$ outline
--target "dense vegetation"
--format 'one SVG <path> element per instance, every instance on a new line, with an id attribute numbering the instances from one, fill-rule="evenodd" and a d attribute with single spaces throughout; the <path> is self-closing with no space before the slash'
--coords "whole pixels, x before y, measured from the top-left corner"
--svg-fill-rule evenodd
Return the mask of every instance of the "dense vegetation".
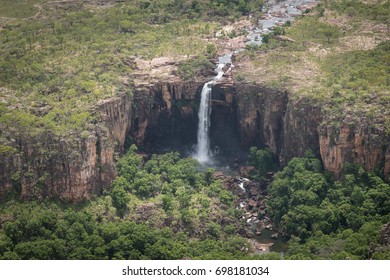
<path id="1" fill-rule="evenodd" d="M 278 230 L 289 239 L 288 244 L 288 249 L 285 255 L 285 259 L 390 259 L 390 247 L 383 231 L 385 226 L 390 220 L 390 184 L 386 183 L 380 176 L 366 171 L 361 167 L 353 164 L 346 164 L 343 171 L 343 176 L 337 180 L 329 173 L 324 170 L 320 161 L 308 150 L 304 157 L 292 159 L 283 169 L 276 173 L 271 183 L 267 188 L 268 195 L 265 199 L 267 213 Z M 257 180 L 263 180 L 266 173 L 276 171 L 277 166 L 269 149 L 250 148 L 249 162 L 256 168 L 252 174 Z"/>
<path id="2" fill-rule="evenodd" d="M 381 259 L 390 259 L 390 247 L 383 247 L 380 243 L 380 235 L 382 226 L 390 220 L 390 185 L 384 182 L 380 177 L 365 171 L 360 167 L 353 165 L 348 165 L 344 171 L 344 177 L 337 181 L 332 180 L 331 176 L 323 171 L 320 161 L 308 153 L 306 157 L 292 159 L 284 169 L 278 173 L 268 189 L 270 196 L 267 206 L 272 221 L 285 233 L 292 238 L 289 243 L 288 258 L 309 259 L 363 259 L 374 258 Z"/>
<path id="3" fill-rule="evenodd" d="M 222 186 L 221 182 L 212 178 L 213 169 L 203 170 L 193 158 L 182 158 L 176 153 L 157 155 L 145 162 L 143 156 L 136 153 L 136 147 L 132 146 L 129 152 L 119 160 L 118 167 L 120 175 L 104 195 L 82 205 L 75 206 L 52 201 L 21 203 L 11 199 L 0 208 L 0 257 L 4 259 L 179 259 L 184 258 L 207 259 L 271 259 L 280 258 L 279 254 L 254 255 L 248 242 L 237 234 L 242 227 L 242 211 L 233 207 L 236 196 Z M 348 166 L 342 179 L 334 181 L 331 176 L 323 171 L 320 161 L 308 152 L 304 158 L 293 158 L 283 170 L 277 173 L 274 180 L 268 187 L 269 196 L 266 200 L 266 210 L 277 228 L 289 238 L 288 249 L 284 257 L 288 259 L 390 259 L 390 248 L 380 242 L 382 226 L 390 220 L 390 186 L 379 177 L 353 165 Z M 268 150 L 260 150 L 252 148 L 251 161 L 268 158 L 265 165 L 257 166 L 258 174 L 276 168 Z"/>
<path id="4" fill-rule="evenodd" d="M 175 233 L 168 227 L 160 229 L 152 227 L 144 223 L 136 223 L 132 221 L 114 218 L 110 221 L 100 221 L 88 207 L 77 211 L 68 208 L 64 209 L 53 203 L 37 203 L 24 203 L 22 208 L 19 203 L 9 203 L 7 212 L 12 214 L 12 221 L 5 222 L 2 228 L 0 240 L 0 253 L 1 259 L 170 259 L 193 258 L 226 259 L 245 256 L 241 249 L 247 246 L 244 239 L 237 237 L 230 237 L 224 240 L 207 239 L 203 240 L 199 239 L 190 240 L 188 234 L 181 232 Z M 111 202 L 110 196 L 92 203 L 97 207 L 107 207 L 107 211 L 113 211 L 109 209 Z"/>
<path id="5" fill-rule="evenodd" d="M 258 181 L 262 181 L 266 177 L 267 173 L 272 172 L 276 170 L 278 166 L 276 157 L 272 153 L 269 149 L 260 149 L 255 147 L 251 147 L 250 150 L 249 157 L 249 161 L 250 165 L 255 167 L 251 175 L 254 179 Z"/>
<path id="6" fill-rule="evenodd" d="M 23 18 L 30 17 L 34 15 L 38 12 L 38 8 L 35 4 L 44 2 L 44 0 L 17 0 L 11 1 L 3 0 L 1 1 L 0 12 L 0 16 L 2 17 L 19 18 Z"/>
<path id="7" fill-rule="evenodd" d="M 181 159 L 178 153 L 155 155 L 145 163 L 142 156 L 136 153 L 136 149 L 133 145 L 129 152 L 118 162 L 119 176 L 114 182 L 110 191 L 88 203 L 76 207 L 48 201 L 42 202 L 21 203 L 11 200 L 0 207 L 0 256 L 4 259 L 165 259 L 198 258 L 217 259 L 250 258 L 248 254 L 249 246 L 246 240 L 237 235 L 240 224 L 241 210 L 234 209 L 235 196 L 221 186 L 220 182 L 211 178 L 212 170 L 202 171 L 198 162 L 190 158 Z"/>

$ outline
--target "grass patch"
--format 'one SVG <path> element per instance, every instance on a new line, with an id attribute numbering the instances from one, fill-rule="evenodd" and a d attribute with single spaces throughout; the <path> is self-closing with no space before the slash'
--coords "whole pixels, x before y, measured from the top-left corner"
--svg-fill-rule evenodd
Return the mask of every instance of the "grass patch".
<path id="1" fill-rule="evenodd" d="M 336 44 L 342 33 L 338 28 L 327 23 L 318 20 L 317 16 L 305 16 L 296 22 L 291 28 L 287 28 L 287 35 L 295 40 L 296 42 L 304 44 L 304 43 L 311 42 L 322 44 L 326 46 L 330 46 Z"/>
<path id="2" fill-rule="evenodd" d="M 178 69 L 178 73 L 184 80 L 188 80 L 200 75 L 202 75 L 202 73 L 206 73 L 207 75 L 207 71 L 213 67 L 213 64 L 204 56 L 200 56 L 185 62 L 179 65 Z"/>
<path id="3" fill-rule="evenodd" d="M 237 79 L 252 82 L 260 82 L 270 87 L 283 90 L 288 89 L 294 98 L 305 98 L 323 108 L 324 116 L 332 123 L 339 125 L 347 118 L 354 123 L 365 123 L 376 126 L 379 130 L 390 131 L 389 119 L 390 113 L 389 107 L 390 91 L 390 59 L 389 55 L 390 49 L 389 42 L 384 40 L 383 14 L 388 7 L 388 1 L 376 1 L 375 5 L 368 1 L 359 1 L 335 0 L 320 3 L 311 13 L 299 18 L 291 24 L 281 27 L 276 31 L 290 39 L 286 42 L 271 33 L 268 37 L 265 44 L 259 47 L 248 47 L 246 51 L 237 56 L 238 70 Z"/>
<path id="4" fill-rule="evenodd" d="M 366 90 L 370 87 L 386 87 L 390 86 L 390 80 L 389 76 L 390 70 L 390 42 L 387 41 L 382 43 L 372 50 L 366 51 L 355 51 L 328 56 L 322 65 L 323 70 L 327 73 L 326 81 L 326 85 L 339 84 L 344 90 L 355 91 Z"/>
<path id="5" fill-rule="evenodd" d="M 323 4 L 329 9 L 335 11 L 339 13 L 345 14 L 351 17 L 363 19 L 368 19 L 377 21 L 385 23 L 389 21 L 390 2 L 381 0 L 377 1 L 367 1 L 345 0 L 340 0 L 336 1 L 327 1 Z"/>
<path id="6" fill-rule="evenodd" d="M 2 17 L 15 18 L 25 18 L 34 16 L 38 11 L 38 9 L 35 5 L 43 2 L 45 1 L 39 0 L 0 0 L 0 16 Z"/>

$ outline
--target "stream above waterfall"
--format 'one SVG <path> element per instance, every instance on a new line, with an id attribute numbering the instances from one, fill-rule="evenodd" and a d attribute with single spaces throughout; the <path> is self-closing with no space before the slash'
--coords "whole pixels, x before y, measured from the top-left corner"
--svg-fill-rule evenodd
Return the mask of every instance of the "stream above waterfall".
<path id="1" fill-rule="evenodd" d="M 259 19 L 258 23 L 249 30 L 248 31 L 247 40 L 246 44 L 262 45 L 262 35 L 270 33 L 276 26 L 280 26 L 284 24 L 288 21 L 293 21 L 295 17 L 303 14 L 305 10 L 310 8 L 315 5 L 319 3 L 319 1 L 313 0 L 290 0 L 282 1 L 270 0 L 266 2 L 263 8 L 264 15 Z"/>
<path id="2" fill-rule="evenodd" d="M 211 147 L 210 134 L 211 125 L 212 97 L 212 89 L 214 84 L 218 81 L 223 80 L 224 76 L 234 68 L 232 58 L 235 54 L 245 50 L 241 48 L 225 54 L 218 58 L 217 66 L 215 70 L 216 74 L 210 81 L 206 82 L 202 88 L 198 114 L 198 126 L 196 151 L 192 156 L 202 164 L 212 166 L 214 165 L 214 155 L 213 151 L 214 147 Z M 264 15 L 259 19 L 257 23 L 248 30 L 247 40 L 246 44 L 249 45 L 253 44 L 258 45 L 262 45 L 262 36 L 270 32 L 277 26 L 282 25 L 288 21 L 292 21 L 296 16 L 301 15 L 307 9 L 318 3 L 318 1 L 312 0 L 288 0 L 284 1 L 268 0 L 263 8 Z"/>

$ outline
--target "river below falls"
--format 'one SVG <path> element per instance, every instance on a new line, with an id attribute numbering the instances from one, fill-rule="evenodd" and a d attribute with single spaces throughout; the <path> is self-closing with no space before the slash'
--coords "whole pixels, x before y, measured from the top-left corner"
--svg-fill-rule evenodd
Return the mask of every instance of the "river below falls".
<path id="1" fill-rule="evenodd" d="M 288 247 L 287 238 L 282 236 L 279 236 L 275 238 L 271 237 L 277 232 L 275 232 L 269 229 L 264 229 L 260 235 L 253 238 L 260 244 L 271 244 L 272 242 L 272 245 L 264 250 L 264 251 L 260 250 L 256 250 L 256 253 L 260 254 L 270 252 L 274 252 L 281 253 L 282 255 L 287 251 Z"/>

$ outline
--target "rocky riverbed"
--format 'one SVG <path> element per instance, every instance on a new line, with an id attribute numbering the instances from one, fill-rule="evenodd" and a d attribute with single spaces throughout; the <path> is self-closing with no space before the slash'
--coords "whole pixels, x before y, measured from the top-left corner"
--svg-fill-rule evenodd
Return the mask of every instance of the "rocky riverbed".
<path id="1" fill-rule="evenodd" d="M 225 188 L 238 196 L 237 200 L 235 201 L 236 209 L 242 209 L 242 214 L 241 218 L 243 226 L 240 231 L 241 235 L 249 239 L 256 253 L 264 253 L 273 251 L 274 242 L 276 242 L 280 245 L 282 235 L 278 232 L 274 230 L 274 226 L 271 221 L 266 210 L 265 203 L 268 194 L 266 188 L 272 179 L 274 173 L 268 173 L 264 181 L 260 183 L 247 178 L 248 174 L 255 167 L 249 166 L 241 166 L 237 168 L 239 173 L 235 176 L 230 176 L 226 175 L 222 172 L 214 172 L 213 177 L 222 181 Z M 274 251 L 279 251 L 285 246 L 278 246 Z"/>

